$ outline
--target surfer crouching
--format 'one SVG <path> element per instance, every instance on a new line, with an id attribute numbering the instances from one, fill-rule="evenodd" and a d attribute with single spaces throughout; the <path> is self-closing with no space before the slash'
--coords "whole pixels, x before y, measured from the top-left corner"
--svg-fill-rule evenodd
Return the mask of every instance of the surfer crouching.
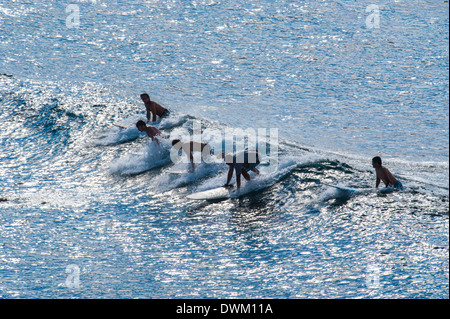
<path id="1" fill-rule="evenodd" d="M 222 158 L 224 158 L 227 165 L 230 165 L 226 183 L 223 187 L 230 187 L 231 185 L 229 184 L 233 176 L 234 169 L 236 172 L 236 182 L 237 188 L 240 188 L 241 182 L 241 173 L 247 181 L 250 181 L 250 176 L 248 173 L 249 169 L 258 174 L 259 174 L 259 170 L 255 168 L 260 164 L 260 160 L 259 153 L 255 150 L 246 150 L 232 155 L 225 155 L 225 153 L 222 153 Z"/>
<path id="2" fill-rule="evenodd" d="M 392 174 L 386 167 L 382 166 L 382 162 L 381 157 L 377 156 L 372 159 L 372 165 L 374 169 L 375 167 L 376 173 L 376 187 L 377 189 L 381 181 L 382 180 L 386 186 L 387 187 L 391 186 L 397 189 L 403 189 L 403 187 L 402 183 L 395 178 Z"/>
<path id="3" fill-rule="evenodd" d="M 146 109 L 146 111 L 147 123 L 151 118 L 153 123 L 154 122 L 155 122 L 158 116 L 161 118 L 168 116 L 170 113 L 170 111 L 163 107 L 159 104 L 153 101 L 151 101 L 149 96 L 146 92 L 140 95 L 140 96 L 145 105 Z"/>

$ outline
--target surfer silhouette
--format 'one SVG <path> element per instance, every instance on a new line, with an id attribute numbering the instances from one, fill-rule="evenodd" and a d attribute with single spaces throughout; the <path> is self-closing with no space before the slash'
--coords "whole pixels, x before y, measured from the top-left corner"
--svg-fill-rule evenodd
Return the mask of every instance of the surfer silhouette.
<path id="1" fill-rule="evenodd" d="M 259 153 L 255 150 L 250 150 L 246 149 L 246 150 L 240 152 L 233 155 L 222 153 L 222 158 L 224 158 L 227 165 L 229 165 L 229 169 L 226 183 L 223 187 L 230 187 L 231 185 L 229 184 L 233 175 L 234 171 L 236 171 L 236 183 L 238 189 L 241 185 L 241 174 L 249 182 L 251 178 L 247 171 L 251 170 L 259 175 L 259 170 L 255 168 L 260 164 L 260 158 Z"/>

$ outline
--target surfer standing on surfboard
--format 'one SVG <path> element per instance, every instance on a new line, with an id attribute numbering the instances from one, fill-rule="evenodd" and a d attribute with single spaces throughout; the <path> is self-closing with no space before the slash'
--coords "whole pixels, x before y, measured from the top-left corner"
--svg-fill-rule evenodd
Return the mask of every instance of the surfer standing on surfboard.
<path id="1" fill-rule="evenodd" d="M 258 151 L 254 150 L 249 150 L 247 149 L 243 151 L 232 155 L 226 155 L 223 152 L 221 157 L 225 159 L 226 164 L 230 166 L 227 178 L 227 181 L 224 187 L 230 187 L 231 185 L 229 184 L 233 175 L 233 171 L 236 170 L 236 182 L 237 188 L 240 188 L 241 182 L 241 173 L 247 181 L 250 181 L 250 176 L 248 173 L 249 169 L 258 174 L 259 174 L 259 170 L 255 168 L 260 164 L 260 159 Z"/>
<path id="2" fill-rule="evenodd" d="M 372 165 L 374 169 L 375 167 L 376 173 L 376 187 L 377 189 L 381 181 L 382 180 L 386 186 L 387 187 L 392 186 L 397 189 L 403 189 L 403 186 L 401 182 L 396 179 L 386 167 L 382 166 L 382 162 L 381 157 L 377 156 L 372 159 Z"/>
<path id="3" fill-rule="evenodd" d="M 146 115 L 148 123 L 152 117 L 152 122 L 155 122 L 157 118 L 155 117 L 159 116 L 161 118 L 168 116 L 170 113 L 170 111 L 163 107 L 159 104 L 153 101 L 151 101 L 149 96 L 146 92 L 140 95 L 140 96 L 145 105 L 147 113 Z"/>

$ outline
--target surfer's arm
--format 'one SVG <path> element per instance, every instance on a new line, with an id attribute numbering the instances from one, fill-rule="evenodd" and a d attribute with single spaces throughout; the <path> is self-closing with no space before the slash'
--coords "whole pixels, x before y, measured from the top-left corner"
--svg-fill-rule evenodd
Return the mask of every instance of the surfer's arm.
<path id="1" fill-rule="evenodd" d="M 381 180 L 379 176 L 377 176 L 376 179 L 376 188 L 378 188 Z"/>
<path id="2" fill-rule="evenodd" d="M 147 124 L 150 120 L 151 116 L 150 111 L 150 107 L 149 109 L 148 105 L 146 105 L 146 112 Z"/>
<path id="3" fill-rule="evenodd" d="M 156 108 L 155 103 L 151 103 L 152 119 L 153 122 L 157 121 L 156 120 Z"/>

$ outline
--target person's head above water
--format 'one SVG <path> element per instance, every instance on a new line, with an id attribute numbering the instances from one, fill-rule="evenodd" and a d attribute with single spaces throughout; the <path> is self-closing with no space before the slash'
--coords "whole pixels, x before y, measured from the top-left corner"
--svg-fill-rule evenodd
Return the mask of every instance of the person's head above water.
<path id="1" fill-rule="evenodd" d="M 381 167 L 382 165 L 382 161 L 380 157 L 378 156 L 374 157 L 372 160 L 372 164 L 373 166 L 378 165 Z"/>
<path id="2" fill-rule="evenodd" d="M 140 120 L 136 123 L 136 126 L 140 132 L 141 131 L 144 130 L 142 129 L 146 127 L 146 123 L 144 121 Z"/>
<path id="3" fill-rule="evenodd" d="M 181 142 L 179 139 L 175 139 L 173 140 L 172 141 L 172 146 L 177 150 L 178 150 L 182 147 L 182 143 Z"/>
<path id="4" fill-rule="evenodd" d="M 144 93 L 140 95 L 141 99 L 145 102 L 149 102 L 150 100 L 150 98 L 148 94 L 146 93 Z"/>

